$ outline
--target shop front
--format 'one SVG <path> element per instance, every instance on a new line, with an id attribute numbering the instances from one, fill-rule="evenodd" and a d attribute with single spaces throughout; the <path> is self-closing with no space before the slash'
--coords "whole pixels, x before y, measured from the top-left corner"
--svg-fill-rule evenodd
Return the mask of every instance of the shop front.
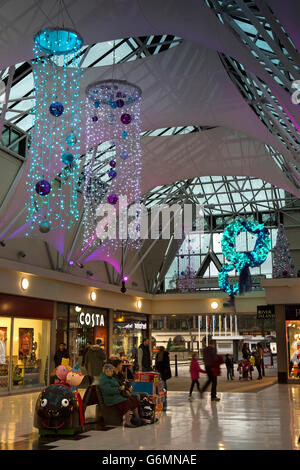
<path id="1" fill-rule="evenodd" d="M 285 323 L 286 337 L 287 354 L 288 370 L 288 380 L 293 382 L 300 383 L 300 305 L 286 305 L 285 308 L 286 319 Z"/>
<path id="2" fill-rule="evenodd" d="M 42 387 L 48 384 L 49 378 L 50 336 L 50 328 L 53 317 L 54 306 L 53 302 L 19 296 L 0 294 L 0 394 L 25 390 Z"/>
<path id="3" fill-rule="evenodd" d="M 62 303 L 58 303 L 56 317 L 56 349 L 60 343 L 65 343 L 70 357 L 70 365 L 74 366 L 78 361 L 81 366 L 83 352 L 86 346 L 87 340 L 94 345 L 99 338 L 107 357 L 108 353 L 108 313 L 107 309 L 98 308 L 89 306 L 75 305 Z"/>
<path id="4" fill-rule="evenodd" d="M 126 312 L 115 311 L 113 315 L 113 323 L 112 346 L 112 354 L 120 356 L 132 357 L 144 338 L 149 336 L 149 321 L 147 315 L 138 314 Z"/>

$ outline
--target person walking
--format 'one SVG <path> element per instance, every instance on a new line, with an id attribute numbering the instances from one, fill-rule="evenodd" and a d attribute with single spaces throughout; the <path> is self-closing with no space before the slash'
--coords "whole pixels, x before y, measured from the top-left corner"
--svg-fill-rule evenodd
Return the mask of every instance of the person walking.
<path id="1" fill-rule="evenodd" d="M 97 338 L 96 344 L 89 347 L 89 348 L 85 356 L 84 368 L 85 367 L 89 376 L 93 377 L 93 381 L 92 385 L 98 384 L 100 373 L 101 375 L 106 356 L 104 351 L 101 347 L 101 340 Z"/>
<path id="2" fill-rule="evenodd" d="M 160 373 L 162 381 L 163 381 L 164 387 L 167 391 L 167 385 L 166 381 L 172 377 L 170 365 L 169 353 L 166 351 L 164 346 L 160 346 L 157 354 L 155 360 L 155 369 Z"/>
<path id="3" fill-rule="evenodd" d="M 204 348 L 203 353 L 203 357 L 205 366 L 205 370 L 208 377 L 206 382 L 200 392 L 201 398 L 204 392 L 208 387 L 211 383 L 211 401 L 220 401 L 220 398 L 217 397 L 217 379 L 216 370 L 220 364 L 220 361 L 216 353 L 212 340 L 209 340 L 208 346 Z"/>
<path id="4" fill-rule="evenodd" d="M 89 349 L 92 345 L 93 344 L 89 341 L 87 341 L 86 344 L 86 346 L 83 352 L 82 361 L 82 366 L 84 366 L 85 362 L 85 358 L 87 353 Z"/>
<path id="5" fill-rule="evenodd" d="M 138 351 L 138 360 L 139 370 L 144 372 L 148 372 L 152 370 L 152 364 L 149 345 L 149 339 L 145 337 L 141 345 L 139 346 Z"/>
<path id="6" fill-rule="evenodd" d="M 227 380 L 233 380 L 233 371 L 234 367 L 233 360 L 230 356 L 229 354 L 226 354 L 225 364 L 227 369 Z"/>
<path id="7" fill-rule="evenodd" d="M 206 373 L 206 371 L 199 367 L 198 358 L 197 352 L 192 354 L 192 359 L 190 364 L 190 368 L 191 384 L 189 395 L 189 400 L 193 400 L 192 394 L 195 383 L 196 385 L 201 399 L 202 396 L 199 382 L 199 373 Z"/>
<path id="8" fill-rule="evenodd" d="M 62 364 L 62 358 L 69 359 L 69 353 L 66 347 L 66 345 L 65 343 L 61 343 L 59 344 L 59 348 L 56 352 L 54 358 L 55 368 Z"/>

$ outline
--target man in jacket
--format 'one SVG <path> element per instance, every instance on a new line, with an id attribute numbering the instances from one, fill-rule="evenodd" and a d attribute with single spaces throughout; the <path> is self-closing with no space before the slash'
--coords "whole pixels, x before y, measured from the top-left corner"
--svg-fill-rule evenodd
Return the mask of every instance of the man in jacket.
<path id="1" fill-rule="evenodd" d="M 101 341 L 99 338 L 94 346 L 90 346 L 85 356 L 85 361 L 84 365 L 86 369 L 89 376 L 93 377 L 94 381 L 93 384 L 98 384 L 100 373 L 101 375 L 104 363 L 106 358 L 105 353 L 101 347 Z"/>
<path id="2" fill-rule="evenodd" d="M 61 343 L 59 344 L 59 348 L 56 352 L 54 357 L 55 367 L 58 367 L 60 364 L 61 366 L 62 358 L 64 358 L 69 359 L 69 354 L 67 349 L 65 343 Z"/>
<path id="3" fill-rule="evenodd" d="M 152 369 L 152 364 L 149 345 L 149 339 L 145 338 L 140 346 L 139 345 L 138 352 L 138 360 L 139 370 L 144 372 L 151 371 Z"/>
<path id="4" fill-rule="evenodd" d="M 211 389 L 211 401 L 220 401 L 220 398 L 217 397 L 217 376 L 213 374 L 213 369 L 219 362 L 213 343 L 214 342 L 210 340 L 207 347 L 204 348 L 203 353 L 203 357 L 206 371 L 208 378 L 201 391 L 201 396 L 211 383 L 212 384 Z"/>

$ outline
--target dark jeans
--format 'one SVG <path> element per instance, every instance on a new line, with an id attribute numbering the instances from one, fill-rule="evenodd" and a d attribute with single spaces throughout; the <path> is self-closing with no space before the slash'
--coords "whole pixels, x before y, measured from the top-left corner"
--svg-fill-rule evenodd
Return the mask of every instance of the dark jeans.
<path id="1" fill-rule="evenodd" d="M 231 367 L 227 367 L 227 378 L 228 380 L 233 378 L 233 368 Z"/>
<path id="2" fill-rule="evenodd" d="M 200 392 L 200 387 L 199 382 L 196 378 L 196 380 L 193 380 L 191 384 L 190 391 L 190 395 L 191 397 L 192 393 L 195 383 L 196 384 L 199 392 Z"/>
<path id="3" fill-rule="evenodd" d="M 256 366 L 259 376 L 258 378 L 262 378 L 261 366 L 260 365 L 256 365 Z"/>
<path id="4" fill-rule="evenodd" d="M 202 389 L 202 393 L 207 389 L 211 382 L 212 386 L 211 387 L 211 398 L 216 398 L 217 394 L 216 396 L 217 390 L 216 392 L 217 386 L 217 376 L 214 376 L 212 372 L 212 368 L 209 366 L 205 366 L 205 368 L 208 378 Z"/>

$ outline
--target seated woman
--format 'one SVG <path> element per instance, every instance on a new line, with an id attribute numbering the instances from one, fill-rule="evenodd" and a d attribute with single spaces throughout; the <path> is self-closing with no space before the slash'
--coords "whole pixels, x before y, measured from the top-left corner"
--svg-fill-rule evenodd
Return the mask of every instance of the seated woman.
<path id="1" fill-rule="evenodd" d="M 126 386 L 122 385 L 120 388 L 119 382 L 113 377 L 114 369 L 115 369 L 113 365 L 108 363 L 104 365 L 103 372 L 100 376 L 99 383 L 99 387 L 102 393 L 103 399 L 105 406 L 110 407 L 114 407 L 118 412 L 121 416 L 125 416 L 125 427 L 137 427 L 130 423 L 130 411 L 133 411 L 134 416 L 140 421 L 138 410 L 139 403 L 136 399 L 132 397 L 126 398 L 121 395 L 120 390 L 124 390 Z M 144 423 L 146 423 L 146 420 L 140 420 Z"/>

